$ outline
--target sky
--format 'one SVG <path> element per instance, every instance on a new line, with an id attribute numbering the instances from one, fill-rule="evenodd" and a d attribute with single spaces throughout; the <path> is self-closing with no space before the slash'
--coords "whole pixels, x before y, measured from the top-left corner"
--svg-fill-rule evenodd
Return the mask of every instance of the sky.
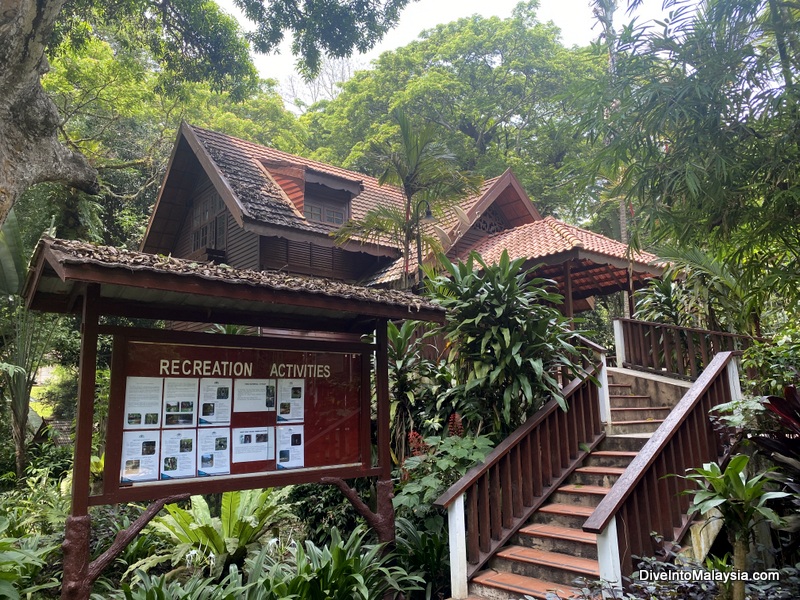
<path id="1" fill-rule="evenodd" d="M 520 0 L 420 0 L 410 3 L 402 12 L 398 26 L 387 34 L 377 46 L 366 55 L 354 55 L 354 61 L 358 66 L 367 67 L 372 59 L 377 58 L 382 52 L 403 46 L 415 40 L 421 31 L 431 28 L 438 24 L 446 23 L 475 14 L 508 18 Z M 540 22 L 552 21 L 561 29 L 564 46 L 586 45 L 598 36 L 598 28 L 592 29 L 594 22 L 589 0 L 540 0 L 537 14 Z M 275 79 L 284 86 L 290 77 L 298 77 L 294 69 L 295 58 L 290 54 L 288 41 L 280 54 L 264 55 L 254 55 L 255 63 L 262 77 Z M 644 21 L 661 16 L 661 0 L 644 0 L 643 5 L 638 17 Z M 228 13 L 239 18 L 241 14 L 233 7 L 232 0 L 217 0 L 218 4 Z M 619 0 L 618 4 L 624 8 L 618 12 L 616 20 L 620 25 L 631 20 L 624 12 L 625 0 Z M 248 29 L 247 21 L 242 21 L 243 28 Z"/>

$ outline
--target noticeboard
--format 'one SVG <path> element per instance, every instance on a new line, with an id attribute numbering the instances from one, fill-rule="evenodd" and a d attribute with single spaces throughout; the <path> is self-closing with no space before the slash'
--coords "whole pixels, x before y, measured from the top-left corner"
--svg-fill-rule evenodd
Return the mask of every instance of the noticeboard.
<path id="1" fill-rule="evenodd" d="M 371 467 L 369 420 L 371 345 L 341 347 L 334 342 L 310 342 L 308 351 L 279 339 L 234 337 L 204 334 L 182 334 L 174 332 L 160 336 L 118 335 L 114 340 L 103 493 L 93 503 L 166 495 L 184 489 L 203 493 L 259 485 L 270 485 L 273 478 L 281 483 L 315 481 L 324 475 L 345 470 L 348 477 L 366 473 Z M 246 339 L 252 346 L 242 346 Z"/>

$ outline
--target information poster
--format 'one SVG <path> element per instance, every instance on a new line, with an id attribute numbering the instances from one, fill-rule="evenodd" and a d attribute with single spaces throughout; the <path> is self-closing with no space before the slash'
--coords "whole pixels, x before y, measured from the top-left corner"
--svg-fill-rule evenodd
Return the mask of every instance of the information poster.
<path id="1" fill-rule="evenodd" d="M 121 468 L 120 481 L 125 482 L 137 482 L 154 480 L 158 478 L 159 443 L 160 431 L 155 431 L 123 431 Z"/>
<path id="2" fill-rule="evenodd" d="M 294 425 L 290 426 L 281 426 L 277 427 L 277 454 L 278 452 L 277 467 L 280 469 L 299 468 L 304 466 L 304 449 L 305 445 L 304 434 L 304 427 L 301 425 Z"/>
<path id="3" fill-rule="evenodd" d="M 161 442 L 161 454 L 160 479 L 170 479 L 196 476 L 196 429 L 185 429 L 183 430 L 171 430 L 163 432 Z"/>
<path id="4" fill-rule="evenodd" d="M 225 475 L 230 473 L 230 429 L 226 428 L 219 429 L 203 428 L 198 430 L 198 452 L 199 462 L 197 473 L 200 476 Z"/>
<path id="5" fill-rule="evenodd" d="M 127 377 L 125 396 L 125 416 L 124 429 L 159 428 L 160 424 L 163 378 L 159 377 Z"/>
<path id="6" fill-rule="evenodd" d="M 164 385 L 164 427 L 171 428 L 182 428 L 196 426 L 198 378 L 165 378 Z"/>
<path id="7" fill-rule="evenodd" d="M 230 424 L 231 414 L 231 410 L 233 399 L 233 384 L 232 379 L 222 379 L 204 378 L 200 380 L 200 405 L 199 425 L 215 425 Z"/>
<path id="8" fill-rule="evenodd" d="M 232 457 L 232 461 L 236 463 L 247 462 L 274 460 L 275 454 L 274 427 L 254 427 L 252 428 L 241 428 L 233 429 L 232 434 L 233 440 Z"/>
<path id="9" fill-rule="evenodd" d="M 304 418 L 305 386 L 305 379 L 278 379 L 277 384 L 278 402 L 277 421 L 282 422 L 301 422 Z"/>
<path id="10" fill-rule="evenodd" d="M 276 404 L 276 379 L 252 379 L 248 380 L 240 379 L 235 380 L 235 395 L 234 412 L 261 412 L 274 411 Z"/>

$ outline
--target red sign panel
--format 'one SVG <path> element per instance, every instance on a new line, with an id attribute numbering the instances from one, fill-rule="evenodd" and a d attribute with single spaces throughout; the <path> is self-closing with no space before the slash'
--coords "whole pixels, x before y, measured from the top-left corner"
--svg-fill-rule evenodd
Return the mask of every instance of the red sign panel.
<path id="1" fill-rule="evenodd" d="M 369 442 L 362 439 L 368 430 L 369 389 L 364 389 L 364 373 L 369 364 L 368 352 L 304 351 L 265 348 L 169 343 L 124 337 L 115 340 L 109 434 L 107 445 L 111 459 L 106 471 L 106 492 L 157 482 L 229 478 L 236 476 L 315 470 L 346 466 L 364 468 L 370 467 Z M 231 338 L 216 335 L 211 337 L 224 343 Z M 119 484 L 107 481 L 113 476 Z"/>

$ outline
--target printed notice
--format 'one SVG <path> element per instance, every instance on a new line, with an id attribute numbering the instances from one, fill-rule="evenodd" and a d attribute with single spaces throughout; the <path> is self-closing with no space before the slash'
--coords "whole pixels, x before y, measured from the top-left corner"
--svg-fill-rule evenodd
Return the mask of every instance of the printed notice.
<path id="1" fill-rule="evenodd" d="M 161 464 L 160 479 L 168 479 L 187 477 L 194 477 L 196 473 L 196 430 L 192 429 L 172 430 L 163 432 L 161 442 Z"/>
<path id="2" fill-rule="evenodd" d="M 204 378 L 200 380 L 200 405 L 199 425 L 213 425 L 230 424 L 231 413 L 231 409 L 233 398 L 232 389 L 232 379 L 222 379 Z"/>
<path id="3" fill-rule="evenodd" d="M 278 400 L 277 421 L 282 422 L 304 421 L 304 413 L 305 379 L 278 379 L 277 384 Z"/>
<path id="4" fill-rule="evenodd" d="M 230 430 L 226 428 L 220 429 L 203 428 L 198 430 L 198 459 L 199 463 L 197 473 L 200 476 L 222 475 L 230 473 Z"/>
<path id="5" fill-rule="evenodd" d="M 281 426 L 276 428 L 277 444 L 277 469 L 299 468 L 304 466 L 304 428 L 301 424 L 291 426 Z"/>
<path id="6" fill-rule="evenodd" d="M 159 428 L 160 424 L 163 378 L 157 377 L 135 377 L 131 376 L 126 378 L 124 429 Z"/>
<path id="7" fill-rule="evenodd" d="M 249 462 L 270 460 L 274 460 L 275 454 L 274 427 L 256 427 L 254 428 L 241 428 L 233 429 L 232 435 L 233 439 L 232 456 L 232 462 Z"/>
<path id="8" fill-rule="evenodd" d="M 164 426 L 169 428 L 192 427 L 196 425 L 198 382 L 198 378 L 166 378 L 164 384 Z"/>
<path id="9" fill-rule="evenodd" d="M 235 382 L 235 397 L 234 412 L 259 412 L 274 411 L 276 403 L 276 379 L 237 379 Z"/>
<path id="10" fill-rule="evenodd" d="M 154 480 L 158 479 L 159 441 L 160 432 L 156 431 L 124 431 L 122 441 L 122 452 L 120 481 L 124 483 Z"/>

